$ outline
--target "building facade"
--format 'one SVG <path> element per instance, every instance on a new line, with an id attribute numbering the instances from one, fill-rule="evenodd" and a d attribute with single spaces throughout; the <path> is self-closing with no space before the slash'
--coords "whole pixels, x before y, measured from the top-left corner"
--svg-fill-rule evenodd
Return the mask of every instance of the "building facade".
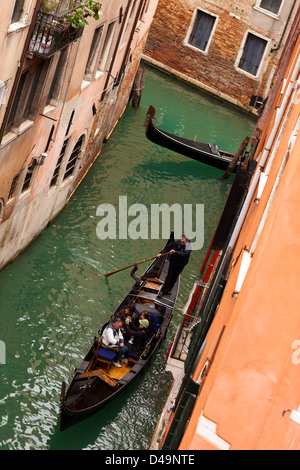
<path id="1" fill-rule="evenodd" d="M 83 15 L 79 0 L 10 0 L 3 2 L 0 21 L 0 182 L 0 269 L 15 258 L 47 225 L 63 208 L 101 150 L 103 142 L 110 135 L 128 102 L 148 32 L 157 4 L 157 0 L 105 0 L 99 13 L 95 16 L 85 12 L 86 22 L 78 28 L 70 22 L 70 14 L 76 18 Z M 85 0 L 86 7 L 98 5 L 98 3 Z"/>
<path id="2" fill-rule="evenodd" d="M 145 51 L 145 59 L 177 75 L 182 78 L 247 110 L 254 111 L 261 108 L 273 83 L 274 74 L 299 5 L 298 0 L 247 0 L 243 1 L 195 0 L 160 0 Z"/>

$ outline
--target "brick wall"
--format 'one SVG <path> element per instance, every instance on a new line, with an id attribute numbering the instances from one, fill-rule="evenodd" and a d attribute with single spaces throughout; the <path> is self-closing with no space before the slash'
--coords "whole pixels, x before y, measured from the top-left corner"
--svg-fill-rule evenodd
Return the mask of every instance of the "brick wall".
<path id="1" fill-rule="evenodd" d="M 148 38 L 144 54 L 154 60 L 199 82 L 199 84 L 213 92 L 227 96 L 248 110 L 251 95 L 267 96 L 274 72 L 279 59 L 280 52 L 269 52 L 281 36 L 284 29 L 284 21 L 275 20 L 267 14 L 257 11 L 253 7 L 255 0 L 238 1 L 234 2 L 226 0 L 210 2 L 199 0 L 160 0 L 157 10 Z M 251 76 L 237 69 L 236 64 L 239 52 L 242 48 L 244 38 L 248 31 L 255 33 L 270 41 L 269 46 L 261 72 L 258 77 Z M 217 16 L 217 26 L 214 33 L 207 54 L 183 44 L 192 21 L 194 12 L 197 7 L 206 12 Z M 260 28 L 265 24 L 267 29 Z M 274 23 L 277 29 L 273 28 Z"/>

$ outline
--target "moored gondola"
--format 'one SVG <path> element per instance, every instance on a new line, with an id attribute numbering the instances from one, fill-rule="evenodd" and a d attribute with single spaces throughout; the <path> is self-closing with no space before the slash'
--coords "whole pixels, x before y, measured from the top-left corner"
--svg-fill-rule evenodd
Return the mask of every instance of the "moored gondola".
<path id="1" fill-rule="evenodd" d="M 160 129 L 152 122 L 156 112 L 154 107 L 150 106 L 147 113 L 144 125 L 146 128 L 146 136 L 150 141 L 175 152 L 200 162 L 214 167 L 219 169 L 226 170 L 234 157 L 234 154 L 219 150 L 216 145 L 202 143 L 177 136 L 164 131 Z M 233 171 L 237 171 L 238 164 L 237 164 Z"/>
<path id="2" fill-rule="evenodd" d="M 135 276 L 136 282 L 124 299 L 114 312 L 109 321 L 115 319 L 123 308 L 132 303 L 140 313 L 146 310 L 155 314 L 158 320 L 158 330 L 153 336 L 148 338 L 145 348 L 139 358 L 129 354 L 128 363 L 121 363 L 121 367 L 115 367 L 113 363 L 113 351 L 106 349 L 104 356 L 101 344 L 101 336 L 108 322 L 103 326 L 78 368 L 75 373 L 66 391 L 66 385 L 63 381 L 60 403 L 59 426 L 61 431 L 79 420 L 92 414 L 101 408 L 118 395 L 143 371 L 158 348 L 165 334 L 171 320 L 179 289 L 179 279 L 174 286 L 170 295 L 160 296 L 159 293 L 167 274 L 169 265 L 169 255 L 155 259 L 141 277 Z M 174 240 L 173 232 L 167 244 Z"/>

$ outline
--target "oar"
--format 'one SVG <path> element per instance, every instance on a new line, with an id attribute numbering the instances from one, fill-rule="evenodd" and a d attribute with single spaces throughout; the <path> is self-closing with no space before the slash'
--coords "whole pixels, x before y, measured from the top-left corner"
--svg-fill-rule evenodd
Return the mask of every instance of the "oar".
<path id="1" fill-rule="evenodd" d="M 127 269 L 143 263 L 145 263 L 155 259 L 158 256 L 154 256 L 154 257 L 149 258 L 142 261 L 137 262 L 127 266 L 114 271 L 106 274 L 97 274 L 100 276 L 108 277 L 114 274 Z M 171 253 L 169 252 L 163 254 L 160 256 L 165 256 Z"/>

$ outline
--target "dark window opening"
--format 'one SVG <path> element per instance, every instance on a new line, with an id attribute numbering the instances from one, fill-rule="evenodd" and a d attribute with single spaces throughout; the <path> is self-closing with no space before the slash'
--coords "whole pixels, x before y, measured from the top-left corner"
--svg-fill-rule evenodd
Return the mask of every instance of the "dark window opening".
<path id="1" fill-rule="evenodd" d="M 83 136 L 81 136 L 77 142 L 71 154 L 68 162 L 66 168 L 63 180 L 65 180 L 73 174 L 79 155 L 80 155 L 83 141 Z"/>
<path id="2" fill-rule="evenodd" d="M 110 23 L 107 30 L 106 37 L 105 37 L 102 49 L 98 66 L 98 70 L 101 72 L 104 72 L 108 58 L 113 39 L 113 34 L 116 22 L 111 22 L 113 23 Z"/>
<path id="3" fill-rule="evenodd" d="M 22 193 L 29 189 L 33 180 L 33 176 L 36 168 L 36 163 L 35 161 L 29 166 L 28 166 L 26 175 L 24 181 L 22 189 Z"/>
<path id="4" fill-rule="evenodd" d="M 189 44 L 203 51 L 206 51 L 208 44 L 216 19 L 216 17 L 210 15 L 198 9 L 195 22 L 193 27 L 192 32 L 188 41 Z"/>
<path id="5" fill-rule="evenodd" d="M 21 172 L 14 177 L 12 182 L 8 196 L 8 200 L 9 200 L 15 197 L 16 195 L 18 184 L 21 173 Z"/>
<path id="6" fill-rule="evenodd" d="M 51 85 L 47 99 L 46 105 L 56 106 L 62 87 L 66 69 L 67 64 L 68 54 L 69 53 L 68 49 L 65 49 L 60 53 L 55 72 Z"/>
<path id="7" fill-rule="evenodd" d="M 239 63 L 239 68 L 255 76 L 257 76 L 260 65 L 267 45 L 267 41 L 254 35 L 249 32 L 246 42 L 242 56 Z"/>
<path id="8" fill-rule="evenodd" d="M 42 72 L 44 65 L 43 61 L 23 73 L 20 79 L 9 116 L 5 132 L 13 132 L 27 119 L 33 120 L 37 111 L 42 85 Z"/>
<path id="9" fill-rule="evenodd" d="M 89 55 L 85 72 L 85 79 L 87 80 L 91 80 L 94 69 L 95 68 L 98 55 L 100 48 L 104 27 L 102 24 L 101 26 L 96 29 L 93 38 Z"/>
<path id="10" fill-rule="evenodd" d="M 260 7 L 272 13 L 277 14 L 278 14 L 279 11 L 282 3 L 282 0 L 262 0 L 260 4 Z"/>
<path id="11" fill-rule="evenodd" d="M 11 23 L 14 23 L 19 21 L 21 17 L 25 0 L 16 0 L 11 20 Z"/>
<path id="12" fill-rule="evenodd" d="M 69 139 L 66 139 L 62 147 L 61 152 L 58 159 L 53 175 L 51 180 L 50 187 L 56 186 L 58 178 L 61 165 L 62 161 L 66 151 L 66 149 Z"/>

